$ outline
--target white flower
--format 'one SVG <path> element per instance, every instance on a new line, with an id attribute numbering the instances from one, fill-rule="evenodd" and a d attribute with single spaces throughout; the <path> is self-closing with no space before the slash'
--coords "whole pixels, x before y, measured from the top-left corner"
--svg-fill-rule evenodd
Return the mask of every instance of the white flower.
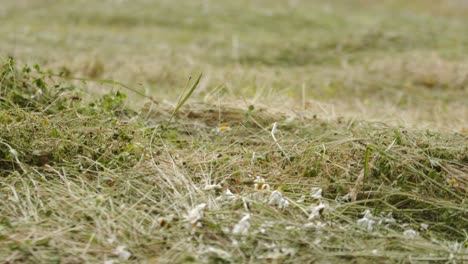
<path id="1" fill-rule="evenodd" d="M 341 197 L 337 197 L 336 200 L 338 202 L 349 202 L 351 199 L 351 193 L 347 193 L 347 194 Z"/>
<path id="2" fill-rule="evenodd" d="M 206 185 L 204 188 L 204 190 L 208 191 L 211 190 L 218 190 L 222 189 L 222 186 L 219 184 L 213 184 L 209 185 Z"/>
<path id="3" fill-rule="evenodd" d="M 274 249 L 278 246 L 274 243 L 275 242 L 269 243 L 266 242 L 262 244 L 268 249 Z"/>
<path id="4" fill-rule="evenodd" d="M 394 223 L 397 221 L 393 218 L 392 213 L 393 212 L 389 212 L 387 216 L 384 220 L 385 223 Z"/>
<path id="5" fill-rule="evenodd" d="M 364 213 L 364 217 L 360 219 L 357 220 L 357 224 L 360 226 L 365 228 L 369 231 L 371 231 L 373 228 L 374 223 L 375 225 L 375 220 L 372 219 L 373 217 L 370 211 L 370 210 L 366 209 Z"/>
<path id="6" fill-rule="evenodd" d="M 280 203 L 280 202 L 283 198 L 281 192 L 275 190 L 275 191 L 272 192 L 269 199 L 269 204 L 271 205 L 275 205 Z"/>
<path id="7" fill-rule="evenodd" d="M 262 178 L 257 176 L 256 179 L 255 181 L 254 179 L 254 188 L 257 190 L 270 190 L 270 185 L 265 183 L 265 179 Z"/>
<path id="8" fill-rule="evenodd" d="M 131 254 L 130 252 L 125 249 L 125 246 L 118 246 L 118 247 L 114 249 L 112 253 L 117 256 L 121 259 L 124 260 L 128 260 L 130 258 Z"/>
<path id="9" fill-rule="evenodd" d="M 285 122 L 283 123 L 288 124 L 294 121 L 295 119 L 295 117 L 293 116 L 289 116 L 288 118 L 283 121 Z"/>
<path id="10" fill-rule="evenodd" d="M 113 244 L 116 240 L 116 239 L 115 235 L 112 235 L 112 236 L 106 239 L 106 242 L 110 244 Z"/>
<path id="11" fill-rule="evenodd" d="M 222 124 L 216 128 L 216 132 L 218 133 L 222 133 L 227 132 L 232 130 L 232 128 L 226 124 Z"/>
<path id="12" fill-rule="evenodd" d="M 413 239 L 417 237 L 419 235 L 418 232 L 412 229 L 408 229 L 403 232 L 403 236 L 408 239 Z"/>
<path id="13" fill-rule="evenodd" d="M 228 189 L 227 188 L 225 195 L 228 196 L 236 196 Z"/>
<path id="14" fill-rule="evenodd" d="M 314 220 L 320 218 L 321 214 L 321 213 L 325 208 L 325 204 L 322 202 L 321 201 L 319 205 L 311 206 L 311 213 L 308 218 L 308 220 Z"/>
<path id="15" fill-rule="evenodd" d="M 200 204 L 190 211 L 188 215 L 187 214 L 186 219 L 190 224 L 195 225 L 203 216 L 204 210 L 207 204 L 203 203 L 201 204 Z"/>
<path id="16" fill-rule="evenodd" d="M 33 99 L 37 97 L 38 97 L 43 94 L 43 91 L 40 89 L 36 89 L 33 95 L 30 96 L 31 99 Z"/>
<path id="17" fill-rule="evenodd" d="M 311 192 L 311 194 L 310 194 L 312 198 L 317 199 L 322 199 L 322 189 L 318 187 L 312 187 Z"/>
<path id="18" fill-rule="evenodd" d="M 232 193 L 228 188 L 225 193 L 217 197 L 216 197 L 215 201 L 219 202 L 234 201 L 237 199 L 236 195 Z"/>
<path id="19" fill-rule="evenodd" d="M 279 209 L 285 208 L 289 205 L 289 201 L 284 198 L 283 197 L 280 191 L 273 191 L 270 196 L 269 201 L 269 205 L 276 206 L 274 205 L 278 206 Z"/>
<path id="20" fill-rule="evenodd" d="M 326 225 L 326 223 L 319 221 L 314 221 L 316 222 L 312 222 L 304 224 L 304 227 L 308 228 L 312 228 L 321 229 L 325 227 Z"/>
<path id="21" fill-rule="evenodd" d="M 393 218 L 392 213 L 393 212 L 389 212 L 386 216 L 382 214 L 380 214 L 380 217 L 375 217 L 375 220 L 378 220 L 377 225 L 387 224 L 385 225 L 388 226 L 389 224 L 396 223 L 396 220 Z"/>
<path id="22" fill-rule="evenodd" d="M 426 223 L 421 223 L 420 226 L 422 230 L 427 230 L 429 227 L 430 226 Z"/>
<path id="23" fill-rule="evenodd" d="M 276 260 L 280 258 L 284 257 L 284 254 L 280 253 L 277 248 L 274 251 L 268 252 L 257 257 L 257 259 L 267 259 L 271 261 L 272 260 Z"/>
<path id="24" fill-rule="evenodd" d="M 232 255 L 228 252 L 224 250 L 210 246 L 209 246 L 202 252 L 205 254 L 212 254 L 219 257 L 223 259 L 228 259 L 232 257 Z"/>
<path id="25" fill-rule="evenodd" d="M 242 235 L 244 236 L 248 234 L 248 231 L 250 227 L 249 218 L 250 220 L 250 214 L 246 214 L 233 228 L 232 233 L 235 235 Z"/>
<path id="26" fill-rule="evenodd" d="M 303 194 L 297 201 L 297 203 L 303 203 L 305 201 L 305 197 Z"/>
<path id="27" fill-rule="evenodd" d="M 170 227 L 172 220 L 173 222 L 174 216 L 173 214 L 168 215 L 170 216 L 164 217 L 159 217 L 157 220 L 157 224 L 159 227 L 164 228 Z"/>
<path id="28" fill-rule="evenodd" d="M 288 256 L 293 256 L 297 253 L 297 249 L 293 248 L 281 248 L 281 250 L 280 248 L 281 252 Z"/>
<path id="29" fill-rule="evenodd" d="M 260 259 L 265 259 L 269 261 L 267 262 L 272 262 L 272 260 L 281 259 L 282 259 L 287 256 L 293 256 L 296 254 L 297 250 L 293 248 L 280 248 L 274 244 L 270 245 L 265 244 L 265 246 L 268 250 L 267 253 L 260 255 L 255 258 Z M 273 261 L 274 263 L 278 261 Z"/>

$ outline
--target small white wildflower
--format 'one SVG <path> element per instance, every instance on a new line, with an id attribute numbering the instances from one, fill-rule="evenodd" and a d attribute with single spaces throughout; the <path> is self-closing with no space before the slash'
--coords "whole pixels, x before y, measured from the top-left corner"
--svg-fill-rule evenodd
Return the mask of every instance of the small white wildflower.
<path id="1" fill-rule="evenodd" d="M 457 252 L 460 253 L 463 248 L 465 244 L 465 243 L 454 242 L 452 243 L 453 242 L 448 242 L 447 246 L 449 250 L 450 250 L 452 254 Z"/>
<path id="2" fill-rule="evenodd" d="M 308 220 L 314 220 L 320 218 L 321 214 L 321 213 L 325 208 L 326 207 L 324 203 L 322 202 L 319 203 L 321 204 L 309 207 L 311 208 L 311 212 L 308 218 Z"/>
<path id="3" fill-rule="evenodd" d="M 313 221 L 315 222 L 311 222 L 304 224 L 304 227 L 308 228 L 312 228 L 321 229 L 325 227 L 326 225 L 326 223 L 319 221 Z"/>
<path id="4" fill-rule="evenodd" d="M 15 149 L 11 148 L 10 147 L 9 151 L 12 156 L 17 157 L 18 157 L 18 153 Z"/>
<path id="5" fill-rule="evenodd" d="M 204 210 L 207 204 L 203 203 L 198 205 L 193 209 L 192 209 L 186 217 L 186 219 L 190 224 L 195 225 L 203 216 Z"/>
<path id="6" fill-rule="evenodd" d="M 203 253 L 208 254 L 212 254 L 219 257 L 223 259 L 229 259 L 232 257 L 230 253 L 221 249 L 210 246 L 209 246 L 204 250 L 202 250 Z"/>
<path id="7" fill-rule="evenodd" d="M 297 249 L 291 248 L 281 248 L 281 252 L 286 255 L 289 256 L 293 256 L 297 253 Z"/>
<path id="8" fill-rule="evenodd" d="M 130 252 L 126 250 L 125 246 L 118 246 L 118 247 L 114 249 L 112 253 L 117 256 L 121 259 L 124 260 L 128 260 L 130 258 L 131 254 Z"/>
<path id="9" fill-rule="evenodd" d="M 36 89 L 34 94 L 29 97 L 32 99 L 33 99 L 37 97 L 38 97 L 43 94 L 43 91 L 40 89 Z"/>
<path id="10" fill-rule="evenodd" d="M 214 190 L 218 190 L 222 189 L 222 186 L 219 184 L 212 184 L 210 185 L 206 185 L 204 188 L 205 191 Z"/>
<path id="11" fill-rule="evenodd" d="M 274 205 L 279 204 L 280 200 L 283 199 L 281 192 L 275 190 L 275 191 L 272 192 L 269 199 L 269 203 L 270 205 Z"/>
<path id="12" fill-rule="evenodd" d="M 347 202 L 351 201 L 351 193 L 347 193 L 347 194 L 341 197 L 337 197 L 336 200 L 336 201 L 343 202 Z"/>
<path id="13" fill-rule="evenodd" d="M 403 232 L 403 236 L 408 239 L 413 239 L 417 237 L 419 235 L 418 232 L 412 229 L 408 229 Z"/>
<path id="14" fill-rule="evenodd" d="M 373 228 L 374 223 L 375 225 L 375 220 L 372 219 L 373 217 L 370 211 L 370 210 L 366 209 L 364 213 L 364 217 L 360 219 L 357 220 L 357 224 L 360 226 L 365 228 L 369 231 L 371 231 Z"/>
<path id="15" fill-rule="evenodd" d="M 394 223 L 397 221 L 393 218 L 392 213 L 393 212 L 389 212 L 387 216 L 384 220 L 385 223 Z"/>
<path id="16" fill-rule="evenodd" d="M 272 260 L 276 260 L 281 258 L 284 257 L 284 254 L 281 253 L 277 250 L 279 249 L 275 249 L 271 252 L 270 252 L 257 256 L 257 259 L 266 259 L 271 261 Z"/>
<path id="17" fill-rule="evenodd" d="M 250 220 L 250 214 L 246 214 L 233 228 L 232 233 L 235 235 L 243 235 L 243 236 L 247 235 L 250 227 L 249 218 Z"/>
<path id="18" fill-rule="evenodd" d="M 259 228 L 259 232 L 263 234 L 266 234 L 268 230 L 271 230 L 272 228 L 275 224 L 275 223 L 271 221 L 267 221 L 267 222 L 262 223 Z"/>
<path id="19" fill-rule="evenodd" d="M 161 228 L 165 228 L 170 227 L 172 220 L 173 222 L 174 216 L 175 215 L 171 214 L 165 217 L 159 217 L 157 220 L 157 225 Z"/>
<path id="20" fill-rule="evenodd" d="M 317 199 L 322 199 L 322 189 L 318 187 L 312 187 L 311 192 L 310 194 L 312 198 Z"/>
<path id="21" fill-rule="evenodd" d="M 269 199 L 269 205 L 275 206 L 276 205 L 280 209 L 286 208 L 289 204 L 289 201 L 282 196 L 281 192 L 275 190 L 275 191 L 272 192 Z"/>
<path id="22" fill-rule="evenodd" d="M 265 190 L 269 191 L 270 189 L 270 185 L 265 183 L 265 179 L 257 176 L 255 180 L 254 181 L 254 189 L 259 190 Z"/>
<path id="23" fill-rule="evenodd" d="M 228 188 L 225 193 L 226 196 L 235 196 Z"/>
<path id="24" fill-rule="evenodd" d="M 220 202 L 231 201 L 235 201 L 237 199 L 236 195 L 232 193 L 228 188 L 225 193 L 215 198 L 215 201 Z"/>
<path id="25" fill-rule="evenodd" d="M 364 217 L 367 218 L 373 218 L 373 216 L 369 209 L 366 209 L 364 212 Z"/>
<path id="26" fill-rule="evenodd" d="M 106 239 L 106 242 L 110 244 L 113 244 L 116 240 L 116 238 L 113 234 L 112 236 Z"/>
<path id="27" fill-rule="evenodd" d="M 429 226 L 427 223 L 421 223 L 420 226 L 422 230 L 428 230 Z"/>
<path id="28" fill-rule="evenodd" d="M 271 243 L 263 243 L 264 246 L 268 249 L 274 249 L 278 246 L 273 242 Z"/>
<path id="29" fill-rule="evenodd" d="M 216 128 L 216 132 L 218 133 L 222 133 L 227 132 L 232 130 L 231 127 L 226 124 L 223 124 L 221 125 Z"/>
<path id="30" fill-rule="evenodd" d="M 374 255 L 378 254 L 378 250 L 376 249 L 375 249 L 371 251 L 373 255 L 374 253 Z"/>
<path id="31" fill-rule="evenodd" d="M 306 197 L 303 195 L 295 202 L 299 203 L 303 203 L 304 202 Z"/>
<path id="32" fill-rule="evenodd" d="M 293 116 L 289 116 L 288 118 L 283 121 L 285 122 L 283 123 L 288 124 L 294 121 L 295 119 L 295 117 Z"/>

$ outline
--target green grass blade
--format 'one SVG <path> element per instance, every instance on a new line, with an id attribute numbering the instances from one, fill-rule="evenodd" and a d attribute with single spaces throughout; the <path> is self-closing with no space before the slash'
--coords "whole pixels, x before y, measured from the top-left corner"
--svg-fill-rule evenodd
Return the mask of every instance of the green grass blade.
<path id="1" fill-rule="evenodd" d="M 178 104 L 174 110 L 171 116 L 171 120 L 170 118 L 171 121 L 173 117 L 180 109 L 186 102 L 190 97 L 193 93 L 199 84 L 200 81 L 203 74 L 201 73 L 195 82 L 187 93 Z"/>

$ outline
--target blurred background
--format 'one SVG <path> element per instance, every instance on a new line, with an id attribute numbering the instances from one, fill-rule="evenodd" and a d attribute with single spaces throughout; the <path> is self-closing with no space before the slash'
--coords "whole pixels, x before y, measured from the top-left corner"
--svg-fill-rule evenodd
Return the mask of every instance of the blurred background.
<path id="1" fill-rule="evenodd" d="M 209 102 L 260 104 L 273 109 L 285 109 L 318 114 L 325 118 L 349 117 L 371 119 L 413 126 L 459 131 L 467 128 L 468 68 L 468 0 L 411 1 L 395 0 L 381 1 L 361 0 L 333 1 L 305 0 L 244 0 L 230 1 L 208 0 L 110 0 L 97 1 L 83 0 L 70 1 L 48 0 L 2 0 L 0 11 L 0 57 L 12 56 L 22 63 L 33 64 L 37 63 L 50 70 L 67 72 L 71 76 L 92 79 L 112 79 L 122 82 L 159 100 L 174 101 L 181 93 L 188 77 L 203 72 L 205 76 L 193 99 Z M 92 89 L 114 89 L 96 84 Z M 133 96 L 134 101 L 144 100 Z"/>

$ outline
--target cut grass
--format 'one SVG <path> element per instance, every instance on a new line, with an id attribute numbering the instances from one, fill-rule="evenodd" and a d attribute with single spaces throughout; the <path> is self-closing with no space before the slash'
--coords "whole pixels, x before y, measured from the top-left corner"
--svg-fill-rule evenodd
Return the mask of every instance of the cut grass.
<path id="1" fill-rule="evenodd" d="M 0 47 L 3 66 L 0 73 L 0 263 L 108 263 L 125 262 L 160 263 L 210 262 L 255 263 L 344 263 L 463 263 L 468 261 L 467 230 L 468 147 L 467 143 L 468 35 L 466 31 L 468 8 L 458 0 L 424 1 L 320 1 L 246 0 L 232 1 L 194 0 L 162 1 L 98 1 L 4 0 L 0 12 Z M 205 73 L 187 92 L 181 89 L 188 76 L 197 77 L 199 72 Z M 12 55 L 21 63 L 44 66 L 18 68 L 7 56 Z"/>
<path id="2" fill-rule="evenodd" d="M 149 102 L 136 112 L 126 107 L 124 94 L 116 91 L 98 98 L 82 98 L 79 88 L 55 78 L 49 78 L 36 70 L 17 70 L 10 60 L 1 71 L 0 133 L 1 137 L 0 166 L 1 185 L 0 258 L 8 262 L 99 262 L 126 258 L 124 252 L 130 253 L 129 261 L 150 262 L 286 262 L 311 261 L 328 262 L 347 261 L 372 262 L 423 261 L 466 261 L 468 254 L 466 246 L 466 202 L 468 163 L 466 139 L 464 135 L 412 130 L 376 123 L 348 120 L 330 121 L 299 115 L 290 117 L 251 106 L 246 108 L 192 104 L 181 107 L 169 124 L 173 111 L 170 106 Z M 311 187 L 322 187 L 324 208 L 315 219 L 308 216 L 319 201 L 310 196 Z M 232 234 L 233 228 L 245 214 L 250 214 L 250 227 L 245 236 Z M 185 220 L 191 210 L 201 203 L 206 203 L 205 214 L 192 225 Z M 290 205 L 281 210 L 269 201 L 273 190 L 280 191 Z M 253 187 L 258 178 L 263 178 L 270 189 Z M 222 123 L 227 123 L 232 129 L 221 133 L 215 129 Z M 278 125 L 273 140 L 270 129 L 275 121 Z M 372 218 L 362 218 L 365 209 L 371 210 Z M 345 198 L 353 189 L 356 193 L 355 200 Z M 41 89 L 43 93 L 32 99 L 36 89 Z M 221 189 L 204 189 L 218 183 Z M 234 194 L 225 194 L 228 189 Z M 278 148 L 279 143 L 285 154 Z"/>

